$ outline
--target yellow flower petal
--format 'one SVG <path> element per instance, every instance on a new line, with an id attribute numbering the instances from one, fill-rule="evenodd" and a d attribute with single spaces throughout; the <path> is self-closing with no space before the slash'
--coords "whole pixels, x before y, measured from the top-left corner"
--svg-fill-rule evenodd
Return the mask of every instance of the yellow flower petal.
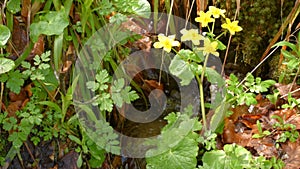
<path id="1" fill-rule="evenodd" d="M 165 51 L 170 52 L 173 46 L 178 46 L 181 44 L 177 41 L 175 41 L 175 35 L 171 35 L 167 37 L 165 35 L 161 34 L 159 34 L 158 37 L 158 42 L 156 42 L 153 44 L 154 48 L 163 48 Z"/>
<path id="2" fill-rule="evenodd" d="M 154 48 L 162 48 L 163 46 L 161 42 L 156 42 L 153 44 Z"/>
<path id="3" fill-rule="evenodd" d="M 212 42 L 207 38 L 205 38 L 204 41 L 204 46 L 197 49 L 202 50 L 203 50 L 203 54 L 206 55 L 212 54 L 216 56 L 219 56 L 219 53 L 215 50 L 217 50 L 218 43 L 216 41 Z"/>
<path id="4" fill-rule="evenodd" d="M 172 46 L 176 46 L 179 47 L 180 45 L 181 44 L 177 41 L 173 41 L 172 44 Z"/>
<path id="5" fill-rule="evenodd" d="M 204 38 L 203 36 L 199 34 L 197 29 L 189 29 L 191 30 L 182 29 L 180 32 L 183 34 L 181 38 L 181 41 L 190 41 L 188 40 L 193 41 L 191 42 L 195 45 L 199 45 L 200 44 L 200 40 L 203 40 Z"/>
<path id="6" fill-rule="evenodd" d="M 229 30 L 229 31 L 231 35 L 235 35 L 235 32 L 239 32 L 242 31 L 242 27 L 238 26 L 238 21 L 235 21 L 231 22 L 230 19 L 226 18 L 226 23 L 222 24 L 221 27 L 225 29 Z"/>
<path id="7" fill-rule="evenodd" d="M 207 27 L 208 25 L 208 23 L 216 21 L 212 18 L 211 19 L 211 14 L 208 12 L 204 13 L 203 11 L 200 11 L 199 15 L 201 16 L 195 18 L 196 23 L 197 22 L 200 22 L 202 27 Z"/>
<path id="8" fill-rule="evenodd" d="M 226 10 L 217 8 L 213 6 L 209 6 L 209 11 L 208 12 L 215 18 L 219 18 L 220 16 L 225 17 L 224 12 L 225 14 Z"/>

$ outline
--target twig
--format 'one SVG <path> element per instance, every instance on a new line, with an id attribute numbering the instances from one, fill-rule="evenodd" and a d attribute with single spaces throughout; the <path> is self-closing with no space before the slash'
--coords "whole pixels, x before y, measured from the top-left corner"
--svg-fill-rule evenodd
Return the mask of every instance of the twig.
<path id="1" fill-rule="evenodd" d="M 37 169 L 40 169 L 40 166 L 39 168 L 38 164 L 30 150 L 26 142 L 24 142 L 24 144 L 29 154 L 32 159 L 37 165 Z"/>
<path id="2" fill-rule="evenodd" d="M 224 60 L 222 66 L 221 75 L 223 75 L 225 67 L 226 62 L 228 55 L 230 45 L 232 37 L 232 34 L 230 34 L 230 35 L 227 46 L 225 55 Z M 237 8 L 235 12 L 234 20 L 236 20 L 238 14 L 240 9 L 239 5 L 240 1 L 238 0 L 237 3 Z"/>
<path id="3" fill-rule="evenodd" d="M 188 14 L 187 18 L 186 19 L 185 27 L 186 29 L 187 25 L 189 18 L 190 18 L 193 7 L 195 0 L 193 0 L 189 11 Z"/>
<path id="4" fill-rule="evenodd" d="M 248 77 L 248 75 L 249 77 L 251 73 L 252 74 L 255 70 L 256 71 L 259 66 L 261 66 L 261 64 L 271 56 L 279 47 L 278 45 L 277 47 L 272 50 L 274 51 L 272 51 L 261 61 L 260 62 L 260 63 L 256 65 L 256 66 L 250 73 L 250 74 L 249 74 L 239 83 L 237 87 L 239 87 Z"/>
<path id="5" fill-rule="evenodd" d="M 228 55 L 230 44 L 232 37 L 231 33 L 230 35 L 227 46 L 225 55 L 224 60 L 222 66 L 221 75 L 223 75 L 225 67 L 226 62 Z"/>
<path id="6" fill-rule="evenodd" d="M 296 92 L 300 91 L 300 88 L 299 88 L 295 90 L 290 92 L 290 94 L 296 93 Z M 286 94 L 285 94 L 280 97 L 281 99 L 287 96 L 288 96 L 289 93 L 288 93 Z"/>

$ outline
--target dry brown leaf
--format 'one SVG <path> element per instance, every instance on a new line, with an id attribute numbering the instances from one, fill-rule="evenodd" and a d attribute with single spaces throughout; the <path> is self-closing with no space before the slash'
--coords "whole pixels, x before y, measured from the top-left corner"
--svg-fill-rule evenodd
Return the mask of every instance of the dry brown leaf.
<path id="1" fill-rule="evenodd" d="M 8 117 L 16 117 L 16 111 L 20 110 L 22 107 L 22 105 L 23 101 L 21 100 L 17 100 L 19 101 L 12 102 L 8 105 L 7 109 L 8 113 Z"/>
<path id="2" fill-rule="evenodd" d="M 22 3 L 22 5 L 21 14 L 23 18 L 27 18 L 25 20 L 26 22 L 28 17 L 29 17 L 31 6 L 31 0 L 23 0 Z"/>
<path id="3" fill-rule="evenodd" d="M 282 144 L 282 148 L 285 153 L 289 157 L 284 161 L 286 164 L 284 168 L 285 169 L 299 169 L 300 163 L 300 138 L 297 138 L 299 139 L 295 142 L 294 143 L 290 142 L 290 141 L 284 144 Z"/>
<path id="4" fill-rule="evenodd" d="M 44 47 L 45 45 L 44 40 L 44 36 L 39 36 L 38 40 L 34 45 L 33 49 L 32 49 L 31 53 L 33 56 L 38 55 L 40 55 L 44 53 Z"/>
<path id="5" fill-rule="evenodd" d="M 10 102 L 21 101 L 23 102 L 27 97 L 27 93 L 26 93 L 25 89 L 22 88 L 19 94 L 17 94 L 13 92 L 9 92 L 9 96 Z"/>
<path id="6" fill-rule="evenodd" d="M 23 19 L 21 17 L 17 18 L 18 17 L 14 17 L 13 22 L 12 40 L 12 46 L 8 46 L 8 51 L 14 55 L 17 56 L 24 50 L 24 46 L 28 46 L 27 45 L 29 41 L 29 40 L 27 36 L 26 27 L 19 22 Z"/>
<path id="7" fill-rule="evenodd" d="M 277 157 L 279 153 L 275 146 L 274 141 L 271 137 L 264 137 L 261 139 L 252 139 L 251 137 L 249 144 L 246 146 L 253 147 L 259 155 L 269 158 L 273 157 Z"/>
<path id="8" fill-rule="evenodd" d="M 292 92 L 298 90 L 299 90 L 300 86 L 299 86 L 295 84 L 294 85 L 290 84 L 286 85 L 278 83 L 276 83 L 275 86 L 278 90 L 281 96 L 286 96 L 286 97 L 283 98 L 287 99 L 287 95 L 290 92 L 288 91 Z M 295 92 L 291 94 L 292 96 L 292 97 L 296 98 L 300 98 L 300 91 L 296 91 L 298 92 Z"/>

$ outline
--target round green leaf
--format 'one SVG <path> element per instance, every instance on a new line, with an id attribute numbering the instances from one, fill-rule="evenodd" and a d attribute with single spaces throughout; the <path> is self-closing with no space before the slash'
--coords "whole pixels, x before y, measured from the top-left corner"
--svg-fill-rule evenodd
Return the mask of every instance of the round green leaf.
<path id="1" fill-rule="evenodd" d="M 139 0 L 138 3 L 139 7 L 134 7 L 133 9 L 137 15 L 141 16 L 145 18 L 149 18 L 151 13 L 151 7 L 150 3 L 146 0 Z"/>
<path id="2" fill-rule="evenodd" d="M 33 42 L 37 42 L 39 35 L 43 34 L 46 35 L 50 36 L 53 35 L 58 35 L 62 34 L 64 29 L 68 26 L 69 22 L 64 10 L 60 10 L 62 11 L 53 11 L 47 12 L 43 17 L 42 16 L 40 21 L 36 23 L 32 23 L 30 26 L 30 35 L 31 39 Z"/>
<path id="3" fill-rule="evenodd" d="M 0 47 L 5 45 L 10 37 L 11 34 L 9 28 L 3 25 L 0 25 Z"/>
<path id="4" fill-rule="evenodd" d="M 7 5 L 7 9 L 12 13 L 14 14 L 20 11 L 21 11 L 21 6 L 20 8 L 21 2 L 21 0 L 12 0 L 8 1 Z"/>
<path id="5" fill-rule="evenodd" d="M 7 72 L 13 69 L 14 65 L 15 67 L 14 61 L 11 60 L 6 58 L 0 58 L 0 74 L 2 74 Z"/>

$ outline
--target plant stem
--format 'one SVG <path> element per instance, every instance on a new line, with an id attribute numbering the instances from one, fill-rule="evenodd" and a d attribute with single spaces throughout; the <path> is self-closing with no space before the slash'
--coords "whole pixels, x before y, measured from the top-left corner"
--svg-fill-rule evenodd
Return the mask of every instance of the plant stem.
<path id="1" fill-rule="evenodd" d="M 207 63 L 209 55 L 210 54 L 207 54 L 204 62 L 201 74 L 201 78 L 200 80 L 198 74 L 196 77 L 199 84 L 200 96 L 200 101 L 201 107 L 202 119 L 203 121 L 204 131 L 208 130 L 207 129 L 206 119 L 205 106 L 204 97 L 203 84 L 205 73 Z"/>
<path id="2" fill-rule="evenodd" d="M 4 84 L 5 83 L 1 82 L 1 86 L 0 99 L 0 115 L 2 111 L 2 103 L 4 88 Z M 0 53 L 2 56 L 3 52 L 3 48 L 0 48 Z"/>
<path id="3" fill-rule="evenodd" d="M 221 74 L 222 75 L 223 75 L 226 62 L 228 55 L 230 44 L 232 36 L 231 33 L 230 35 L 227 46 L 225 55 L 222 67 Z"/>
<path id="4" fill-rule="evenodd" d="M 214 30 L 215 22 L 214 20 L 212 27 L 212 30 L 213 31 L 209 32 L 213 34 Z"/>
<path id="5" fill-rule="evenodd" d="M 2 101 L 4 89 L 4 84 L 5 83 L 1 82 L 1 87 L 0 100 L 0 115 L 2 111 Z"/>
<path id="6" fill-rule="evenodd" d="M 217 40 L 221 37 L 221 36 L 225 34 L 226 32 L 225 31 L 223 32 L 214 39 Z"/>

